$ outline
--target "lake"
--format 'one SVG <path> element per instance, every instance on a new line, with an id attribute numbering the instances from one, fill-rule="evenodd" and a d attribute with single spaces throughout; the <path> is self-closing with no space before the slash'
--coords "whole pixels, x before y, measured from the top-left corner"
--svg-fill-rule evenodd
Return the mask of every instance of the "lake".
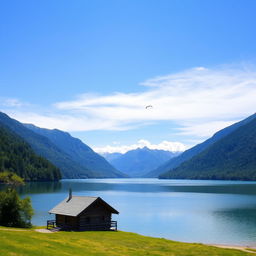
<path id="1" fill-rule="evenodd" d="M 174 240 L 192 242 L 245 245 L 256 246 L 256 182 L 228 181 L 172 180 L 144 179 L 83 179 L 81 180 L 63 180 L 57 183 L 50 182 L 40 183 L 29 183 L 18 190 L 21 196 L 30 196 L 35 210 L 35 215 L 32 221 L 34 225 L 46 225 L 46 220 L 55 218 L 46 212 L 68 196 L 68 191 L 71 187 L 74 195 L 100 196 L 121 213 L 118 215 L 113 215 L 113 219 L 118 221 L 118 229 L 156 237 L 161 237 Z"/>

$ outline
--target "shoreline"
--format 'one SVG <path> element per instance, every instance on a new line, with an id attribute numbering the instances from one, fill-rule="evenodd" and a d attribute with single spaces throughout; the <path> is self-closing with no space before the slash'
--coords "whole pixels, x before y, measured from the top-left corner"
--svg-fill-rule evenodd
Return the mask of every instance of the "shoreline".
<path id="1" fill-rule="evenodd" d="M 218 247 L 218 248 L 229 249 L 233 249 L 240 250 L 245 252 L 254 253 L 256 254 L 256 246 L 243 246 L 223 244 L 205 244 L 203 245 Z"/>

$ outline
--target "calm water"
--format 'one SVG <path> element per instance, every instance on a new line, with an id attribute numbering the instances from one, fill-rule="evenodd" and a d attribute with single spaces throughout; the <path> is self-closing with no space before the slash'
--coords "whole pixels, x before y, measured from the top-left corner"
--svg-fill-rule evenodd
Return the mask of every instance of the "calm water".
<path id="1" fill-rule="evenodd" d="M 35 215 L 32 222 L 36 225 L 46 225 L 46 220 L 55 217 L 46 213 L 54 206 L 68 195 L 68 189 L 72 188 L 74 195 L 100 196 L 120 212 L 120 215 L 113 215 L 114 219 L 118 221 L 118 227 L 120 230 L 129 231 L 151 236 L 160 237 L 181 241 L 211 243 L 234 244 L 256 246 L 256 182 L 211 181 L 171 180 L 143 179 L 93 179 L 91 180 L 63 180 L 58 183 L 34 183 L 28 184 L 20 189 L 20 195 L 25 196 L 30 195 L 35 212 Z"/>

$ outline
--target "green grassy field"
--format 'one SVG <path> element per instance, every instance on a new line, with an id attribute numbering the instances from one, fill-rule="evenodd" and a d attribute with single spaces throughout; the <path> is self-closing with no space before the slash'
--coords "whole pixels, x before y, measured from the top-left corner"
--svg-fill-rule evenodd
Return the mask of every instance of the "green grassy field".
<path id="1" fill-rule="evenodd" d="M 98 255 L 117 256 L 142 256 L 146 255 L 155 256 L 159 255 L 178 256 L 198 256 L 205 255 L 210 256 L 225 255 L 229 256 L 248 255 L 256 255 L 238 250 L 217 248 L 212 246 L 208 246 L 200 244 L 184 243 L 172 241 L 164 239 L 147 237 L 132 233 L 117 231 L 119 232 L 67 232 L 45 233 L 40 233 L 33 230 L 27 230 L 17 231 L 18 229 L 3 230 L 7 228 L 1 227 L 0 230 L 0 256 L 10 256 L 29 255 L 33 256 L 40 255 L 59 256 L 57 255 L 65 256 L 69 255 L 76 256 L 82 255 L 85 256 L 90 255 L 94 256 Z"/>

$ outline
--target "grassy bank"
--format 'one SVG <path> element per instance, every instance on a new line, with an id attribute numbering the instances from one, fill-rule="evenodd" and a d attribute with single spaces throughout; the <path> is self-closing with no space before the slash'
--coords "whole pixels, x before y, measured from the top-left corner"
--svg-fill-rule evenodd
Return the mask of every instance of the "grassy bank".
<path id="1" fill-rule="evenodd" d="M 141 256 L 148 255 L 155 256 L 159 255 L 178 256 L 198 256 L 202 255 L 213 256 L 221 255 L 234 256 L 255 255 L 250 253 L 232 249 L 226 249 L 213 247 L 200 244 L 184 243 L 172 241 L 164 239 L 147 237 L 132 233 L 122 232 L 68 232 L 46 233 L 40 233 L 33 230 L 26 230 L 16 231 L 19 229 L 14 229 L 4 230 L 7 228 L 1 227 L 0 230 L 0 255 L 13 256 L 26 255 L 37 256 L 35 255 L 50 256 L 54 255 L 69 256 L 67 255 L 77 256 L 81 255 L 86 256 L 92 255 L 93 256 L 99 255 L 114 256 Z"/>

